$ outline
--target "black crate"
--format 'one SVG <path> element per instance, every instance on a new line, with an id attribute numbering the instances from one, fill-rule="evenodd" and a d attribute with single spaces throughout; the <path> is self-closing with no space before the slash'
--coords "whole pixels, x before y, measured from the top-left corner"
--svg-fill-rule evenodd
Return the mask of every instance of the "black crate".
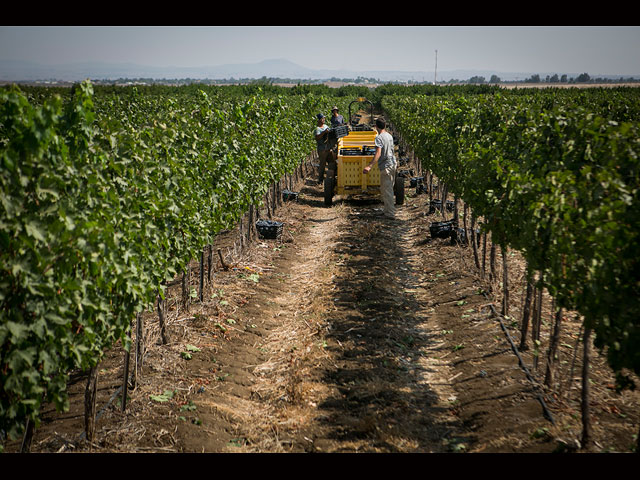
<path id="1" fill-rule="evenodd" d="M 468 237 L 467 233 L 464 228 L 455 227 L 452 231 L 450 236 L 452 244 L 460 244 L 464 245 L 468 244 Z"/>
<path id="2" fill-rule="evenodd" d="M 362 155 L 362 149 L 359 147 L 345 147 L 340 149 L 340 155 L 345 156 L 358 156 Z"/>
<path id="3" fill-rule="evenodd" d="M 433 214 L 437 211 L 442 211 L 442 204 L 441 200 L 432 200 L 430 203 L 429 214 Z M 447 200 L 446 205 L 447 211 L 452 212 L 454 211 L 455 203 L 455 202 L 451 200 Z"/>
<path id="4" fill-rule="evenodd" d="M 438 222 L 434 222 L 430 224 L 430 234 L 432 238 L 449 238 L 451 235 L 455 227 L 452 220 L 450 221 Z"/>
<path id="5" fill-rule="evenodd" d="M 365 155 L 375 155 L 376 149 L 376 147 L 374 146 L 363 146 L 362 149 L 362 154 Z"/>
<path id="6" fill-rule="evenodd" d="M 410 187 L 415 187 L 419 184 L 422 184 L 423 182 L 424 177 L 412 177 L 414 178 L 410 178 Z"/>
<path id="7" fill-rule="evenodd" d="M 349 134 L 349 130 L 348 126 L 344 125 L 340 125 L 342 126 L 338 126 L 331 128 L 330 129 L 329 134 L 329 138 L 334 139 L 342 138 L 343 137 L 348 135 Z"/>
<path id="8" fill-rule="evenodd" d="M 258 220 L 256 223 L 256 227 L 259 234 L 262 238 L 269 239 L 276 239 L 280 237 L 282 233 L 283 227 L 283 223 L 275 221 L 267 220 Z"/>
<path id="9" fill-rule="evenodd" d="M 451 231 L 451 243 L 453 244 L 458 243 L 456 244 L 466 245 L 470 243 L 473 237 L 472 235 L 470 239 L 468 232 L 464 228 L 456 227 Z M 480 240 L 480 229 L 476 229 L 476 241 L 479 242 Z"/>
<path id="10" fill-rule="evenodd" d="M 431 200 L 430 202 L 429 209 L 429 213 L 430 215 L 436 212 L 437 211 L 441 211 L 442 209 L 442 204 L 440 200 Z"/>
<path id="11" fill-rule="evenodd" d="M 299 193 L 290 191 L 290 190 L 285 189 L 282 191 L 283 201 L 297 201 L 298 199 Z"/>

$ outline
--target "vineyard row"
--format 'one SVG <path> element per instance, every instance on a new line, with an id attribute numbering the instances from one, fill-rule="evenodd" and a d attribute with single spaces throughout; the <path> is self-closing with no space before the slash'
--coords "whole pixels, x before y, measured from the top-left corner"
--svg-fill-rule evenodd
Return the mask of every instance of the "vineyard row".
<path id="1" fill-rule="evenodd" d="M 42 402 L 53 402 L 61 411 L 67 407 L 66 382 L 69 371 L 95 367 L 108 348 L 121 339 L 128 348 L 132 318 L 163 296 L 164 287 L 223 230 L 230 228 L 253 206 L 261 204 L 270 186 L 297 167 L 315 147 L 311 133 L 315 114 L 336 105 L 344 112 L 351 97 L 303 91 L 291 94 L 218 88 L 174 93 L 141 94 L 135 88 L 95 96 L 91 84 L 83 82 L 68 96 L 31 97 L 12 89 L 0 91 L 0 270 L 0 432 L 15 439 L 27 420 L 37 423 Z M 638 208 L 638 90 L 548 91 L 426 90 L 395 87 L 379 87 L 373 96 L 404 141 L 412 147 L 426 169 L 435 173 L 450 192 L 466 202 L 500 246 L 522 251 L 533 277 L 555 297 L 560 307 L 580 311 L 623 386 L 625 369 L 640 373 L 640 281 L 637 276 L 640 223 Z"/>

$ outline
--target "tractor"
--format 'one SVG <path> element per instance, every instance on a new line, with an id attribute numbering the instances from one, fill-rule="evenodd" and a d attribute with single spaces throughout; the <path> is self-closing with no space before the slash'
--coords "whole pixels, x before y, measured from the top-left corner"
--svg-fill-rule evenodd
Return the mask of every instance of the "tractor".
<path id="1" fill-rule="evenodd" d="M 363 173 L 364 167 L 370 163 L 375 153 L 375 139 L 378 134 L 373 125 L 359 122 L 359 115 L 350 113 L 354 103 L 367 103 L 371 109 L 370 122 L 374 123 L 373 105 L 368 99 L 360 97 L 349 104 L 349 125 L 334 127 L 330 133 L 330 138 L 337 143 L 337 155 L 334 170 L 329 169 L 324 180 L 324 204 L 330 207 L 333 203 L 333 197 L 337 195 L 349 197 L 374 197 L 380 195 L 380 172 L 376 163 L 367 174 Z M 404 201 L 404 177 L 396 176 L 394 187 L 395 200 L 397 205 L 402 205 Z"/>

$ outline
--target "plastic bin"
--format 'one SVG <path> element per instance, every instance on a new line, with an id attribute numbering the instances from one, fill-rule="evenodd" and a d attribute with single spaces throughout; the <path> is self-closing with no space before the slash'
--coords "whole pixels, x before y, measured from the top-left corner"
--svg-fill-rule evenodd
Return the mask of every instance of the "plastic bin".
<path id="1" fill-rule="evenodd" d="M 299 193 L 290 191 L 290 190 L 285 189 L 282 191 L 283 201 L 297 201 L 298 199 Z"/>
<path id="2" fill-rule="evenodd" d="M 348 126 L 344 125 L 343 125 L 331 128 L 330 129 L 329 134 L 329 138 L 334 139 L 336 139 L 344 137 L 348 135 L 349 134 L 349 130 Z"/>
<path id="3" fill-rule="evenodd" d="M 284 223 L 270 220 L 258 220 L 256 223 L 256 228 L 259 234 L 262 238 L 269 239 L 276 239 L 280 237 L 282 233 Z"/>
<path id="4" fill-rule="evenodd" d="M 430 230 L 430 234 L 432 238 L 449 238 L 452 233 L 454 228 L 453 221 L 452 220 L 448 221 L 440 222 L 435 222 L 431 223 L 429 228 Z"/>

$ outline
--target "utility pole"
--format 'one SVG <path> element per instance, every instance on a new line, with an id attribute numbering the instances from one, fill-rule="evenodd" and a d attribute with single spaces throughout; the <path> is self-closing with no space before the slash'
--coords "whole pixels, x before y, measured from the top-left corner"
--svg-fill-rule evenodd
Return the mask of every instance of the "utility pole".
<path id="1" fill-rule="evenodd" d="M 434 85 L 438 84 L 437 83 L 437 48 L 435 51 L 435 62 L 434 79 Z"/>

